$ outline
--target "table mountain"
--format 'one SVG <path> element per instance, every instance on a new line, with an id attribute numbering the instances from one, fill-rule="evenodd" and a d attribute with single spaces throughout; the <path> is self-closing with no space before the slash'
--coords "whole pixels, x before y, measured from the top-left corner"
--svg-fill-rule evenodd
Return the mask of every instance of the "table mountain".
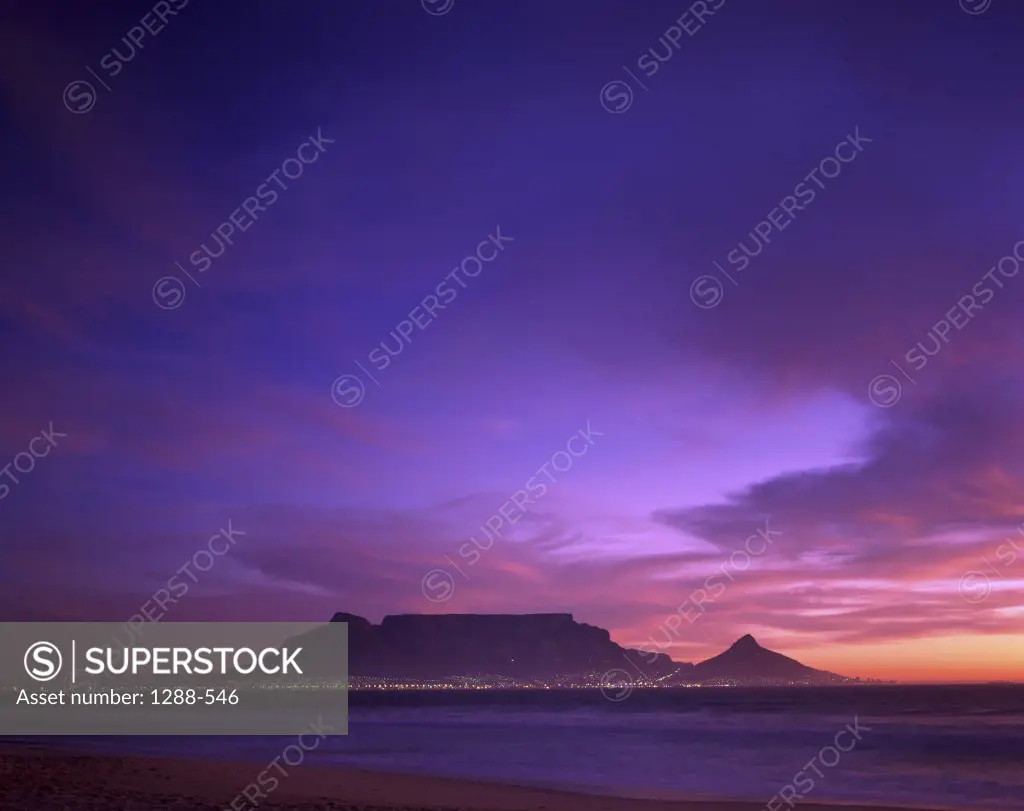
<path id="1" fill-rule="evenodd" d="M 427 615 L 410 614 L 385 616 L 380 625 L 373 625 L 362 616 L 338 612 L 331 622 L 348 622 L 350 674 L 354 676 L 380 676 L 433 679 L 449 676 L 494 675 L 530 679 L 549 679 L 558 676 L 603 673 L 611 669 L 628 667 L 625 657 L 644 662 L 644 670 L 653 675 L 665 675 L 687 665 L 679 665 L 663 654 L 650 654 L 624 648 L 612 641 L 608 630 L 576 621 L 570 613 L 528 614 L 449 614 Z"/>

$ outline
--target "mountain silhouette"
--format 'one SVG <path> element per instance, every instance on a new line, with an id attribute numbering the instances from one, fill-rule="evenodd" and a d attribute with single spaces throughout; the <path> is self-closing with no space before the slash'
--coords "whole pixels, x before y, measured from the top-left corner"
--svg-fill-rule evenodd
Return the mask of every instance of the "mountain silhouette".
<path id="1" fill-rule="evenodd" d="M 807 683 L 823 683 L 839 681 L 845 679 L 830 672 L 811 668 L 789 657 L 765 648 L 758 643 L 752 635 L 748 634 L 739 639 L 723 653 L 696 664 L 691 674 L 700 680 L 719 679 L 746 682 L 765 680 Z"/>
<path id="2" fill-rule="evenodd" d="M 547 680 L 569 674 L 600 674 L 610 671 L 635 672 L 662 685 L 699 683 L 762 684 L 820 684 L 852 681 L 835 674 L 805 666 L 795 660 L 764 648 L 748 633 L 722 653 L 695 665 L 671 660 L 668 655 L 625 648 L 612 641 L 608 630 L 575 621 L 571 614 L 488 615 L 480 614 L 388 615 L 378 626 L 355 614 L 337 612 L 330 621 L 348 623 L 349 673 L 353 676 L 380 676 L 417 679 L 435 679 L 452 676 L 494 675 Z M 336 638 L 317 629 L 294 640 L 313 648 L 322 642 L 333 645 Z"/>
<path id="3" fill-rule="evenodd" d="M 349 675 L 433 679 L 455 676 L 495 675 L 531 679 L 548 679 L 571 674 L 600 674 L 644 658 L 644 667 L 653 676 L 666 676 L 681 667 L 664 654 L 652 655 L 623 647 L 612 641 L 608 630 L 575 621 L 571 614 L 420 614 L 387 615 L 378 626 L 355 614 L 337 612 L 330 621 L 348 623 Z M 304 645 L 315 646 L 325 636 L 316 629 L 298 638 Z"/>

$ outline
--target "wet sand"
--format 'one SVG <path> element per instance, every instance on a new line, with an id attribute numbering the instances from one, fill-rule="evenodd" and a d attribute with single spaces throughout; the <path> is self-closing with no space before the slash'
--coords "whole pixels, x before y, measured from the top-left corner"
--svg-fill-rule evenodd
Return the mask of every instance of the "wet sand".
<path id="1" fill-rule="evenodd" d="M 462 811 L 697 811 L 763 811 L 770 797 L 759 803 L 696 800 L 674 801 L 616 798 L 469 781 L 372 772 L 340 767 L 301 765 L 267 769 L 266 765 L 247 763 L 215 763 L 172 758 L 81 755 L 39 747 L 0 745 L 0 809 L 7 811 L 248 811 L 257 807 L 285 811 L 374 811 L 378 809 L 458 809 Z M 796 805 L 802 811 L 905 811 L 906 807 L 829 805 L 814 804 L 812 796 Z M 776 800 L 774 811 L 788 807 Z"/>

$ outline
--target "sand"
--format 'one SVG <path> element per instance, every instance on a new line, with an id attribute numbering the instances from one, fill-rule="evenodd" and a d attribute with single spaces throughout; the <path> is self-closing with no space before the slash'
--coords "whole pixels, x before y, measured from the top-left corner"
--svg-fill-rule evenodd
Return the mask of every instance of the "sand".
<path id="1" fill-rule="evenodd" d="M 371 811 L 378 809 L 462 809 L 476 811 L 710 811 L 761 811 L 765 804 L 695 800 L 680 802 L 615 798 L 477 782 L 380 773 L 336 767 L 307 765 L 283 766 L 287 774 L 252 763 L 216 763 L 167 758 L 78 755 L 45 748 L 9 745 L 0 747 L 0 809 L 8 811 L 231 811 L 250 811 L 255 807 L 279 811 Z M 801 811 L 907 811 L 902 807 L 826 806 L 803 801 L 796 806 Z M 240 794 L 264 771 L 264 796 L 252 789 L 255 805 Z M 276 775 L 277 785 L 271 789 L 268 775 Z"/>

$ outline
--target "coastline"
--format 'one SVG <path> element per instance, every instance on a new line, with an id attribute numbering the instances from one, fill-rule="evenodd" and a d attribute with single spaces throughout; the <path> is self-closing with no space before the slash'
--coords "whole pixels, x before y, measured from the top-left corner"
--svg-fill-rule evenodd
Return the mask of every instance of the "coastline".
<path id="1" fill-rule="evenodd" d="M 682 808 L 686 811 L 763 811 L 769 798 L 760 803 L 732 800 L 643 798 L 589 793 L 558 788 L 542 788 L 319 765 L 293 766 L 255 806 L 239 796 L 264 768 L 258 764 L 159 757 L 80 754 L 71 749 L 52 746 L 0 743 L 0 807 L 8 811 L 39 811 L 51 808 L 61 811 L 128 811 L 189 808 L 193 811 L 245 811 L 261 807 L 302 811 L 371 811 L 375 809 L 461 809 L 476 811 L 665 811 Z M 931 807 L 799 802 L 801 811 L 950 811 Z"/>

